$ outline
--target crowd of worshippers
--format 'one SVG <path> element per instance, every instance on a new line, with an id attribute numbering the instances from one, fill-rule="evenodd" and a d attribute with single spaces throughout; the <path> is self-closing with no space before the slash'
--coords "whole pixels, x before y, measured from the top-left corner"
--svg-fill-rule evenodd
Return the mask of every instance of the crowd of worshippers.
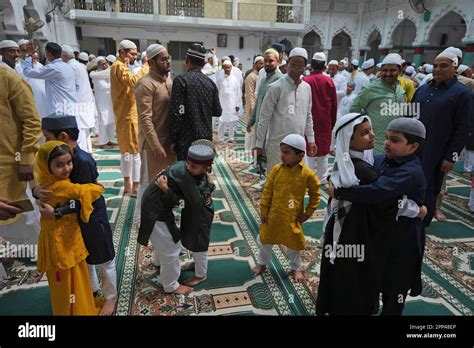
<path id="1" fill-rule="evenodd" d="M 217 56 L 217 49 L 194 44 L 187 50 L 184 73 L 173 76 L 169 51 L 161 44 L 151 44 L 141 55 L 133 41 L 121 40 L 117 53 L 97 57 L 51 41 L 44 46 L 45 65 L 39 63 L 38 49 L 31 40 L 0 41 L 0 74 L 3 135 L 0 139 L 0 238 L 16 245 L 38 244 L 37 268 L 47 274 L 53 315 L 109 315 L 114 312 L 117 299 L 115 253 L 104 193 L 92 151 L 91 137 L 97 137 L 99 147 L 118 146 L 121 155 L 120 164 L 123 181 L 123 194 L 136 198 L 135 221 L 139 226 L 138 244 L 153 247 L 153 266 L 160 270 L 160 281 L 165 294 L 188 295 L 195 286 L 207 280 L 208 251 L 214 214 L 212 166 L 221 149 L 233 148 L 238 120 L 245 121 L 245 149 L 251 152 L 266 178 L 260 197 L 260 226 L 257 242 L 259 250 L 254 261 L 254 276 L 264 276 L 275 244 L 287 246 L 292 282 L 306 281 L 300 254 L 307 248 L 302 225 L 312 216 L 320 201 L 320 186 L 324 184 L 330 197 L 326 209 L 321 242 L 321 267 L 317 301 L 318 315 L 377 314 L 382 298 L 382 314 L 402 315 L 407 295 L 416 296 L 421 293 L 421 272 L 426 230 L 432 220 L 446 221 L 441 209 L 447 176 L 458 160 L 464 160 L 464 170 L 471 179 L 469 210 L 474 212 L 474 113 L 472 68 L 462 64 L 462 50 L 451 46 L 438 54 L 432 64 L 415 65 L 392 52 L 376 64 L 372 58 L 359 65 L 358 59 L 329 60 L 322 51 L 310 57 L 304 48 L 288 49 L 278 42 L 253 58 L 251 70 L 244 72 L 237 56 Z M 192 251 L 192 260 L 182 265 L 180 259 L 182 247 Z M 194 270 L 195 275 L 179 283 L 181 270 Z M 0 262 L 0 278 L 9 278 L 6 269 Z M 329 173 L 328 156 L 335 156 L 334 168 Z M 179 224 L 172 211 L 181 208 Z M 98 281 L 97 268 L 102 273 L 102 283 Z"/>

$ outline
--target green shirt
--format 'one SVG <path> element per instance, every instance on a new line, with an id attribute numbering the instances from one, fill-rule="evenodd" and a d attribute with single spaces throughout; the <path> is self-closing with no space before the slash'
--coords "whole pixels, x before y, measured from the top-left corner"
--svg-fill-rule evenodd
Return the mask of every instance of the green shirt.
<path id="1" fill-rule="evenodd" d="M 266 94 L 270 84 L 276 81 L 284 75 L 277 67 L 273 73 L 264 77 L 260 85 L 258 90 L 256 103 L 249 121 L 249 124 L 252 125 L 256 124 L 258 119 L 258 115 L 259 115 L 263 100 Z"/>
<path id="2" fill-rule="evenodd" d="M 403 116 L 402 112 L 401 103 L 406 103 L 406 97 L 405 92 L 398 82 L 393 86 L 386 85 L 381 79 L 376 79 L 362 89 L 358 96 L 355 99 L 350 109 L 350 112 L 357 112 L 367 114 L 371 119 L 373 131 L 376 137 L 376 142 L 374 154 L 379 154 L 383 153 L 383 145 L 385 138 L 385 132 L 388 125 L 393 118 Z"/>

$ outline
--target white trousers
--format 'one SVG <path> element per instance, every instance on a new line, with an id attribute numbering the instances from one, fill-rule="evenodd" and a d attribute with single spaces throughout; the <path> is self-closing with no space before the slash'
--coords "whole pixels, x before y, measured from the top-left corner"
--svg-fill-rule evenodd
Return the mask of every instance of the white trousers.
<path id="1" fill-rule="evenodd" d="M 140 154 L 138 153 L 136 154 L 122 154 L 121 157 L 121 171 L 124 178 L 129 177 L 131 177 L 133 182 L 139 182 L 140 180 L 140 169 L 141 163 Z"/>
<path id="2" fill-rule="evenodd" d="M 195 276 L 199 278 L 203 278 L 207 276 L 208 262 L 208 251 L 204 251 L 206 252 L 193 252 L 192 254 L 193 260 L 195 264 Z"/>
<path id="3" fill-rule="evenodd" d="M 218 141 L 224 141 L 225 137 L 225 131 L 227 127 L 228 133 L 229 141 L 233 141 L 235 133 L 237 121 L 229 122 L 224 122 L 220 121 L 219 123 L 218 132 Z"/>
<path id="4" fill-rule="evenodd" d="M 150 237 L 154 251 L 154 255 L 158 258 L 160 267 L 160 279 L 165 292 L 174 292 L 179 286 L 178 281 L 181 271 L 179 256 L 181 251 L 181 242 L 175 243 L 165 223 L 161 221 L 157 221 Z"/>
<path id="5" fill-rule="evenodd" d="M 246 130 L 245 133 L 245 150 L 248 151 L 252 151 L 256 144 L 256 139 L 255 128 L 256 128 L 255 126 L 251 128 L 251 132 L 249 134 Z"/>
<path id="6" fill-rule="evenodd" d="M 79 130 L 78 143 L 79 147 L 83 150 L 87 152 L 92 153 L 92 144 L 89 129 L 82 128 Z"/>
<path id="7" fill-rule="evenodd" d="M 316 171 L 317 176 L 320 181 L 326 179 L 328 175 L 328 155 L 324 155 L 326 156 L 317 157 L 313 157 L 305 156 L 305 161 L 307 166 L 312 169 Z M 315 167 L 316 164 L 316 169 Z"/>
<path id="8" fill-rule="evenodd" d="M 257 258 L 257 262 L 259 265 L 266 266 L 270 262 L 272 254 L 272 250 L 273 244 L 262 244 L 259 235 L 257 239 L 257 244 L 259 248 L 259 253 Z M 301 271 L 301 259 L 300 250 L 294 250 L 287 247 L 287 252 L 290 262 L 290 266 L 292 271 Z"/>
<path id="9" fill-rule="evenodd" d="M 103 284 L 102 288 L 104 297 L 107 300 L 117 297 L 117 275 L 116 270 L 115 259 L 112 260 L 99 265 L 95 265 L 91 265 L 87 264 L 92 285 L 93 293 L 99 290 L 100 286 L 96 270 L 96 266 L 100 268 L 102 274 Z"/>
<path id="10" fill-rule="evenodd" d="M 99 145 L 104 145 L 110 142 L 113 142 L 115 133 L 115 124 L 113 121 L 111 124 L 107 125 L 103 124 L 104 123 L 99 120 L 98 125 L 99 141 Z"/>

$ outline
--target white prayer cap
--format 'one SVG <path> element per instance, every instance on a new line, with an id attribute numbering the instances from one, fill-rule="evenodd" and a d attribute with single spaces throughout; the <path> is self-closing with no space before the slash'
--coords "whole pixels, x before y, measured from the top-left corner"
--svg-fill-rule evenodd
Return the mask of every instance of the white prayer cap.
<path id="1" fill-rule="evenodd" d="M 318 61 L 322 61 L 322 62 L 326 63 L 327 59 L 325 54 L 322 52 L 317 52 L 313 55 L 312 59 Z"/>
<path id="2" fill-rule="evenodd" d="M 424 64 L 426 65 L 425 68 L 426 73 L 428 73 L 429 74 L 433 72 L 433 65 L 429 64 Z"/>
<path id="3" fill-rule="evenodd" d="M 89 59 L 89 55 L 85 52 L 81 52 L 79 55 L 79 60 L 84 61 L 86 61 L 86 63 Z"/>
<path id="4" fill-rule="evenodd" d="M 257 56 L 256 58 L 255 56 L 254 63 L 255 64 L 259 61 L 264 61 L 264 57 L 262 56 Z"/>
<path id="5" fill-rule="evenodd" d="M 282 67 L 286 65 L 287 65 L 287 61 L 286 60 L 282 60 L 282 62 L 277 66 Z"/>
<path id="6" fill-rule="evenodd" d="M 453 62 L 453 66 L 456 67 L 458 66 L 458 60 L 459 60 L 457 55 L 451 51 L 446 51 L 446 50 L 437 55 L 435 59 L 444 58 L 452 61 Z"/>
<path id="7" fill-rule="evenodd" d="M 280 143 L 285 144 L 302 151 L 306 153 L 306 143 L 304 137 L 298 134 L 290 134 L 283 138 L 282 142 Z"/>
<path id="8" fill-rule="evenodd" d="M 351 62 L 352 65 L 357 66 L 359 65 L 359 63 L 357 59 L 353 59 Z"/>
<path id="9" fill-rule="evenodd" d="M 69 45 L 63 45 L 61 46 L 62 50 L 62 54 L 63 53 L 74 55 L 74 51 L 72 47 Z"/>
<path id="10" fill-rule="evenodd" d="M 410 75 L 414 73 L 415 72 L 415 68 L 412 66 L 408 66 L 405 70 L 405 74 Z"/>
<path id="11" fill-rule="evenodd" d="M 363 69 L 361 70 L 365 70 L 371 68 L 375 65 L 375 63 L 374 59 L 371 58 L 371 59 L 364 61 L 361 68 Z"/>
<path id="12" fill-rule="evenodd" d="M 0 49 L 11 48 L 19 48 L 18 44 L 15 41 L 11 40 L 4 40 L 0 42 Z"/>
<path id="13" fill-rule="evenodd" d="M 297 56 L 304 58 L 307 62 L 308 58 L 308 54 L 305 48 L 296 47 L 292 49 L 289 55 L 289 59 L 290 58 Z"/>
<path id="14" fill-rule="evenodd" d="M 402 64 L 402 60 L 399 54 L 394 53 L 390 53 L 384 58 L 382 62 L 382 66 L 386 64 L 393 64 L 401 66 Z"/>
<path id="15" fill-rule="evenodd" d="M 469 67 L 467 65 L 461 64 L 457 69 L 458 74 L 460 74 L 460 75 L 464 73 Z"/>
<path id="16" fill-rule="evenodd" d="M 156 56 L 162 52 L 166 49 L 165 47 L 159 44 L 152 44 L 150 45 L 149 45 L 146 51 L 146 55 L 147 59 L 152 59 Z"/>
<path id="17" fill-rule="evenodd" d="M 402 63 L 403 65 L 406 61 L 407 60 L 402 59 Z"/>
<path id="18" fill-rule="evenodd" d="M 95 59 L 94 64 L 97 65 L 98 65 L 99 62 L 103 60 L 106 60 L 106 58 L 102 56 L 99 56 Z"/>
<path id="19" fill-rule="evenodd" d="M 129 40 L 122 40 L 119 45 L 119 49 L 131 49 L 135 48 L 136 49 L 137 47 L 134 42 L 133 42 Z"/>
<path id="20" fill-rule="evenodd" d="M 206 53 L 205 59 L 207 60 L 211 58 L 212 58 L 213 54 L 212 56 L 212 53 L 208 52 L 209 53 Z"/>
<path id="21" fill-rule="evenodd" d="M 116 61 L 116 57 L 113 55 L 108 55 L 106 58 L 106 60 L 112 63 L 114 63 Z"/>
<path id="22" fill-rule="evenodd" d="M 18 45 L 20 46 L 25 45 L 29 43 L 29 40 L 25 39 L 22 39 L 18 41 Z"/>
<path id="23" fill-rule="evenodd" d="M 223 56 L 221 59 L 223 62 L 227 60 L 230 60 L 230 57 L 227 56 Z"/>
<path id="24" fill-rule="evenodd" d="M 462 59 L 463 54 L 461 49 L 452 46 L 447 48 L 442 52 L 448 52 L 452 53 L 458 57 Z"/>
<path id="25" fill-rule="evenodd" d="M 224 61 L 223 60 L 222 66 L 228 65 L 232 66 L 232 62 L 228 59 Z"/>
<path id="26" fill-rule="evenodd" d="M 234 60 L 234 65 L 237 66 L 240 62 L 239 58 L 237 57 L 235 57 Z"/>
<path id="27" fill-rule="evenodd" d="M 382 63 L 377 63 L 376 67 L 380 69 L 382 65 Z"/>
<path id="28" fill-rule="evenodd" d="M 329 61 L 328 65 L 338 65 L 338 64 L 337 60 L 333 60 Z"/>
<path id="29" fill-rule="evenodd" d="M 141 59 L 143 59 L 147 57 L 146 51 L 143 51 L 141 54 Z"/>

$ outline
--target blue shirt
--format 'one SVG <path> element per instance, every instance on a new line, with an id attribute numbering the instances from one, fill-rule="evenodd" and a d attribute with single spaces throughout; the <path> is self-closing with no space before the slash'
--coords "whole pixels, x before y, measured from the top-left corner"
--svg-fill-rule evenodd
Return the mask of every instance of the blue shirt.
<path id="1" fill-rule="evenodd" d="M 469 120 L 471 113 L 471 93 L 468 87 L 459 82 L 455 76 L 437 86 L 434 80 L 418 88 L 414 95 L 412 102 L 420 104 L 420 121 L 425 125 L 426 131 L 426 139 L 422 150 L 419 154 L 427 182 L 431 181 L 436 170 L 438 170 L 443 160 L 452 162 L 456 162 L 463 148 L 466 144 L 469 130 Z"/>
<path id="2" fill-rule="evenodd" d="M 60 58 L 54 60 L 45 66 L 32 68 L 32 57 L 28 57 L 21 61 L 24 76 L 31 78 L 45 80 L 46 104 L 46 114 L 48 115 L 59 112 L 77 116 L 77 113 L 75 109 L 77 99 L 75 75 L 73 70 L 70 65 L 66 63 Z"/>

